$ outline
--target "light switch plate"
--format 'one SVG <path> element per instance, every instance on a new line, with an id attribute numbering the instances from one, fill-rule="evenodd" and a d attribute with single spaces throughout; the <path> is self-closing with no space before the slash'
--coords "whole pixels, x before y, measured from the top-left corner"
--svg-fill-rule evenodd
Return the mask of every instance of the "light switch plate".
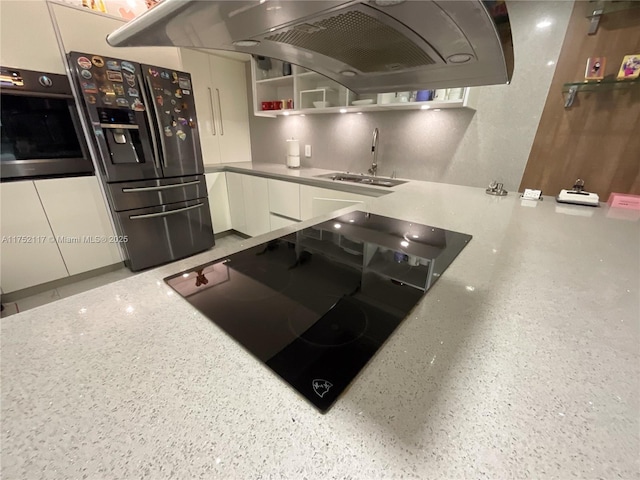
<path id="1" fill-rule="evenodd" d="M 305 145 L 305 157 L 310 158 L 311 156 L 311 145 Z"/>
<path id="2" fill-rule="evenodd" d="M 525 189 L 524 193 L 522 194 L 522 198 L 525 199 L 538 200 L 540 197 L 542 192 L 541 190 L 529 189 Z"/>

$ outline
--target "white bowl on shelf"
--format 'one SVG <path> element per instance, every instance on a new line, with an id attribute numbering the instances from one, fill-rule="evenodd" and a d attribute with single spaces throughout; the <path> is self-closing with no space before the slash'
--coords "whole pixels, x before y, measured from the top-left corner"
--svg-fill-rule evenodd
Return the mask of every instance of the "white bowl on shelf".
<path id="1" fill-rule="evenodd" d="M 327 108 L 331 106 L 330 102 L 324 101 L 314 101 L 313 104 L 315 108 Z"/>
<path id="2" fill-rule="evenodd" d="M 353 104 L 351 105 L 357 106 L 373 104 L 375 100 L 371 99 L 363 99 L 361 100 L 355 100 L 351 102 Z"/>

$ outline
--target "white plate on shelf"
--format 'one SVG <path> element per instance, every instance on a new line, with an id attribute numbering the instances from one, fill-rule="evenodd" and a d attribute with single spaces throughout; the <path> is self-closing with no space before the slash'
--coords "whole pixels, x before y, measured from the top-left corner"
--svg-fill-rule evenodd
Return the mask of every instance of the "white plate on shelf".
<path id="1" fill-rule="evenodd" d="M 357 106 L 373 104 L 375 100 L 371 99 L 361 99 L 363 100 L 358 100 L 352 101 L 352 105 Z"/>
<path id="2" fill-rule="evenodd" d="M 314 101 L 313 104 L 315 108 L 327 108 L 331 107 L 331 106 L 330 102 L 316 101 Z"/>

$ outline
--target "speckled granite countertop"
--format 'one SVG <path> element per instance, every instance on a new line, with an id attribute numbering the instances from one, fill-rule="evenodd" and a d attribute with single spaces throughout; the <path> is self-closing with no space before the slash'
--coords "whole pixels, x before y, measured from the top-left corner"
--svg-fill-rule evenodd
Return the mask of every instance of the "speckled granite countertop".
<path id="1" fill-rule="evenodd" d="M 640 336 L 640 225 L 630 212 L 558 205 L 550 199 L 526 207 L 514 194 L 501 198 L 487 196 L 482 189 L 412 181 L 368 203 L 369 211 L 473 234 L 473 240 L 329 412 L 324 416 L 165 285 L 164 276 L 232 252 L 221 248 L 2 320 L 2 478 L 128 478 L 317 479 L 431 478 L 639 478 Z M 244 247 L 262 242 L 265 237 L 244 241 Z"/>

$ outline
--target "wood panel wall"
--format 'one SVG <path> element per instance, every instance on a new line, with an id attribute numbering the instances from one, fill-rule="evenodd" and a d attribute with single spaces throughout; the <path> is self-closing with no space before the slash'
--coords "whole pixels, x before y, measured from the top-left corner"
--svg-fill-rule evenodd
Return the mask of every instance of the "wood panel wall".
<path id="1" fill-rule="evenodd" d="M 595 3 L 576 1 L 563 46 L 520 187 L 520 191 L 529 188 L 541 189 L 546 195 L 557 195 L 561 189 L 571 187 L 577 178 L 585 179 L 585 190 L 599 194 L 600 200 L 606 202 L 611 191 L 640 195 L 640 85 L 612 91 L 578 93 L 572 107 L 565 109 L 562 89 L 563 83 L 583 81 L 587 57 L 606 56 L 605 78 L 615 78 L 624 55 L 640 53 L 640 7 L 603 16 L 597 34 L 587 36 L 589 21 L 586 17 Z"/>

